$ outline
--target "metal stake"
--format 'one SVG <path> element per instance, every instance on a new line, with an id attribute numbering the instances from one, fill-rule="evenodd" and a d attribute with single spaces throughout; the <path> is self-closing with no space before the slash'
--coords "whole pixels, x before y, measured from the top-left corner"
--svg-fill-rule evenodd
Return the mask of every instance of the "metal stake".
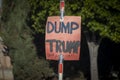
<path id="1" fill-rule="evenodd" d="M 64 59 L 62 54 L 60 52 L 59 59 L 59 65 L 58 70 L 59 68 L 59 80 L 63 80 L 63 61 Z M 65 5 L 64 0 L 60 0 L 60 22 L 62 27 L 62 23 L 64 19 L 64 7 Z"/>
<path id="2" fill-rule="evenodd" d="M 63 56 L 64 55 L 60 54 L 59 59 L 59 80 L 63 80 Z"/>

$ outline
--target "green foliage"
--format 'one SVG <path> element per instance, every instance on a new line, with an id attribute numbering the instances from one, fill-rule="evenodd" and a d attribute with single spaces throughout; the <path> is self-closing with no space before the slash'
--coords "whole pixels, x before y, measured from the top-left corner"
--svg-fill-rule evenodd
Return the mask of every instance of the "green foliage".
<path id="1" fill-rule="evenodd" d="M 84 25 L 83 23 L 83 25 L 89 27 L 90 29 L 90 30 L 98 32 L 97 31 L 99 32 L 101 36 L 110 38 L 112 40 L 116 42 L 120 42 L 120 20 L 119 22 L 120 16 L 120 7 L 119 2 L 120 4 L 119 0 L 113 0 L 115 1 L 107 0 L 109 1 L 93 0 L 86 0 L 84 3 L 84 7 L 83 7 L 81 12 L 83 20 Z"/>
<path id="2" fill-rule="evenodd" d="M 113 0 L 115 1 L 110 0 L 106 1 L 96 0 L 69 0 L 67 1 L 65 0 L 65 15 L 71 15 L 78 16 L 82 16 L 82 27 L 87 27 L 91 30 L 97 32 L 99 32 L 101 36 L 110 38 L 112 40 L 116 42 L 120 42 L 120 13 L 120 4 L 119 0 Z M 36 32 L 44 33 L 45 28 L 46 20 L 48 16 L 59 16 L 60 13 L 59 8 L 59 0 L 41 0 L 43 1 L 35 0 L 29 0 L 30 5 L 31 7 L 31 19 L 33 23 L 32 27 L 34 28 Z"/>
<path id="3" fill-rule="evenodd" d="M 16 61 L 16 65 L 14 65 L 16 68 L 14 70 L 15 73 L 18 73 L 13 76 L 15 76 L 15 80 L 41 80 L 42 76 L 43 78 L 43 72 L 45 75 L 44 76 L 46 77 L 51 76 L 52 71 L 53 70 L 48 67 L 49 65 L 50 64 L 43 59 L 40 60 L 36 58 L 33 59 L 33 58 L 30 60 L 24 59 L 26 58 L 22 58 Z M 24 61 L 24 62 L 21 61 L 25 60 Z M 18 61 L 18 65 L 17 63 Z"/>
<path id="4" fill-rule="evenodd" d="M 41 0 L 43 1 L 35 0 L 29 0 L 29 1 L 31 8 L 31 20 L 33 24 L 32 25 L 32 26 L 36 32 L 44 33 L 45 23 L 48 16 L 49 15 L 50 16 L 54 15 L 58 15 L 59 11 L 56 10 L 59 9 L 59 1 L 57 0 Z"/>
<path id="5" fill-rule="evenodd" d="M 32 31 L 27 25 L 26 19 L 28 18 L 28 14 L 30 9 L 30 7 L 27 1 L 28 0 L 15 0 L 7 1 L 9 0 L 4 0 L 5 3 L 4 4 L 5 7 L 2 9 L 9 9 L 8 5 L 9 3 L 9 6 L 14 5 L 14 7 L 8 11 L 9 12 L 3 10 L 3 14 L 6 14 L 4 15 L 3 16 L 3 20 L 1 28 L 1 35 L 3 38 L 7 46 L 9 47 L 10 51 L 9 53 L 12 60 L 14 75 L 15 80 L 40 80 L 42 76 L 41 74 L 44 73 L 46 77 L 51 75 L 52 71 L 53 72 L 51 68 L 49 68 L 49 64 L 46 60 L 42 59 L 38 59 L 35 45 L 33 43 L 33 38 L 32 34 L 33 36 Z"/>

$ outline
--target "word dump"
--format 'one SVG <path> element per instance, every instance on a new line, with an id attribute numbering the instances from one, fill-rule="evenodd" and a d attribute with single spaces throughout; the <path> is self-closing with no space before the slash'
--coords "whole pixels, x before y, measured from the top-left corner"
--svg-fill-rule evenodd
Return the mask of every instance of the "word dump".
<path id="1" fill-rule="evenodd" d="M 49 21 L 47 24 L 47 33 L 55 32 L 56 33 L 65 33 L 72 34 L 73 32 L 74 31 L 79 28 L 79 25 L 75 22 L 67 22 L 66 26 L 64 23 L 65 22 L 60 22 L 59 25 L 57 25 L 57 22 L 55 22 L 53 23 Z M 58 26 L 59 26 L 58 30 L 57 27 Z"/>

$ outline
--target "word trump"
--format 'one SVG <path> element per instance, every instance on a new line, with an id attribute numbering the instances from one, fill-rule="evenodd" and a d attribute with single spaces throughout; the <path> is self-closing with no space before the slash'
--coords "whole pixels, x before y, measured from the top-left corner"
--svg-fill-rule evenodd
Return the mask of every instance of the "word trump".
<path id="1" fill-rule="evenodd" d="M 51 45 L 49 46 L 50 48 L 50 52 L 53 52 L 54 51 L 58 53 L 64 52 L 65 53 L 78 53 L 78 49 L 80 46 L 80 41 L 65 41 L 57 40 L 53 39 L 55 40 L 46 40 L 46 42 L 47 42 Z M 55 50 L 53 50 L 53 44 L 55 44 Z"/>

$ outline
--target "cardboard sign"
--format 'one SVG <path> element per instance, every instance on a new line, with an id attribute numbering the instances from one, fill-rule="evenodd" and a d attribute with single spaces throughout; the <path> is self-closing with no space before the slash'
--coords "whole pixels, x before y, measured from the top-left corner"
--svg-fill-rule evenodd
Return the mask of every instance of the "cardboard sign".
<path id="1" fill-rule="evenodd" d="M 46 25 L 46 34 L 45 43 L 46 55 L 46 59 L 53 60 L 57 60 L 59 59 L 59 55 L 62 54 L 64 58 L 64 60 L 79 60 L 80 54 L 81 33 L 81 17 L 75 16 L 66 16 L 64 17 L 64 21 L 62 22 L 60 21 L 60 17 L 58 16 L 51 16 L 53 17 L 48 17 Z"/>

